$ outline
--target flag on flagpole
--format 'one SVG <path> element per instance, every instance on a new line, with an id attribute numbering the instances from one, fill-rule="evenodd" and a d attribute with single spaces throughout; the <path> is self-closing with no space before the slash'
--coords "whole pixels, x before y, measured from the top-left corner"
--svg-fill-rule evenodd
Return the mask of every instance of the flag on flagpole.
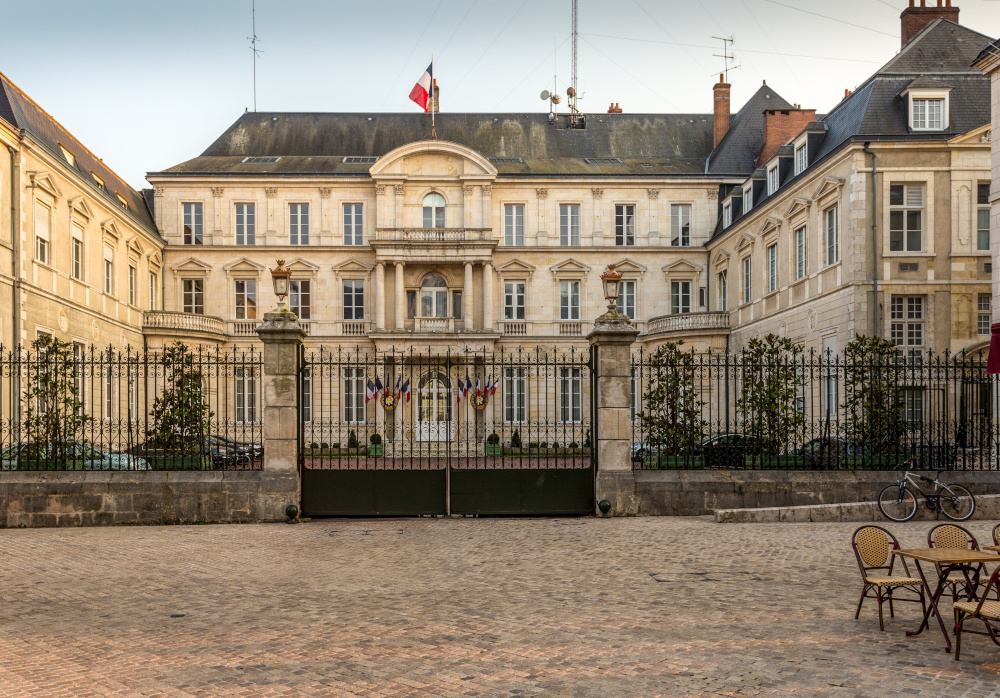
<path id="1" fill-rule="evenodd" d="M 465 381 L 464 392 L 467 393 L 472 390 L 473 385 L 472 384 L 471 379 L 467 376 L 466 380 Z"/>
<path id="2" fill-rule="evenodd" d="M 395 387 L 395 393 L 398 400 L 401 395 L 402 391 L 402 379 L 400 376 L 397 380 Z"/>
<path id="3" fill-rule="evenodd" d="M 499 377 L 497 377 L 493 382 L 490 388 L 490 395 L 493 396 L 498 388 L 499 384 Z"/>
<path id="4" fill-rule="evenodd" d="M 375 387 L 373 382 L 369 379 L 367 382 L 366 391 L 366 405 L 375 395 Z"/>
<path id="5" fill-rule="evenodd" d="M 433 82 L 433 61 L 431 63 L 420 78 L 416 83 L 409 94 L 409 98 L 419 106 L 426 112 L 429 110 L 431 102 L 431 94 Z"/>
<path id="6" fill-rule="evenodd" d="M 460 378 L 456 390 L 456 403 L 458 404 L 465 395 L 467 391 L 465 384 Z"/>
<path id="7" fill-rule="evenodd" d="M 378 376 L 376 376 L 375 381 L 375 395 L 377 395 L 384 390 L 384 388 Z"/>
<path id="8" fill-rule="evenodd" d="M 403 385 L 401 389 L 402 394 L 405 395 L 406 402 L 409 403 L 410 399 L 410 382 L 408 379 Z"/>
<path id="9" fill-rule="evenodd" d="M 480 379 L 481 378 L 477 377 L 476 386 L 476 395 L 481 395 L 482 392 Z"/>

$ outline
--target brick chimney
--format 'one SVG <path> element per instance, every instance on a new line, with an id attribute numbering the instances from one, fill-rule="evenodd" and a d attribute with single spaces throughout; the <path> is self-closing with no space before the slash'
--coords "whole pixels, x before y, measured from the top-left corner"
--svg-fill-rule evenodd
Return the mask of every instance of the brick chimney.
<path id="1" fill-rule="evenodd" d="M 952 7 L 952 0 L 936 0 L 936 6 L 927 7 L 927 0 L 920 0 L 920 6 L 915 6 L 915 0 L 909 0 L 909 7 L 905 8 L 901 14 L 901 46 L 904 46 L 926 26 L 934 20 L 939 18 L 946 19 L 958 24 L 959 7 Z"/>
<path id="2" fill-rule="evenodd" d="M 713 149 L 717 147 L 728 131 L 730 126 L 731 113 L 730 108 L 730 91 L 731 85 L 724 82 L 724 75 L 720 73 L 720 78 L 718 83 L 714 85 L 713 90 L 714 99 L 713 104 Z"/>
<path id="3" fill-rule="evenodd" d="M 618 114 L 623 113 L 621 107 L 620 109 L 619 103 L 611 103 L 608 109 L 607 113 L 611 114 L 618 113 Z"/>
<path id="4" fill-rule="evenodd" d="M 757 167 L 761 166 L 777 152 L 780 147 L 796 136 L 811 122 L 816 119 L 816 109 L 800 109 L 797 104 L 795 109 L 771 110 L 764 110 L 764 117 L 763 126 L 765 141 L 757 161 Z"/>

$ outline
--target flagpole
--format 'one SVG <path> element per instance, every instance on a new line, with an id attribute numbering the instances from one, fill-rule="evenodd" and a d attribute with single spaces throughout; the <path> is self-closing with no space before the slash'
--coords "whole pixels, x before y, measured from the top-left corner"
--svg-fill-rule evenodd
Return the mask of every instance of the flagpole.
<path id="1" fill-rule="evenodd" d="M 431 92 L 430 96 L 432 123 L 432 139 L 437 140 L 435 121 L 435 85 L 433 63 L 433 55 L 432 53 L 431 70 L 431 86 L 430 84 Z"/>

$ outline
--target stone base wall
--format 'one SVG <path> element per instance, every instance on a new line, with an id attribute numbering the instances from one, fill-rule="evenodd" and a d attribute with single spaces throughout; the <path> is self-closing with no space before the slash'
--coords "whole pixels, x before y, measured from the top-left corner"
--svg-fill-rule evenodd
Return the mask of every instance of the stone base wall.
<path id="1" fill-rule="evenodd" d="M 0 472 L 0 527 L 34 527 L 127 524 L 175 524 L 286 521 L 285 509 L 288 504 L 298 504 L 298 476 L 296 472 L 248 471 L 234 472 Z"/>

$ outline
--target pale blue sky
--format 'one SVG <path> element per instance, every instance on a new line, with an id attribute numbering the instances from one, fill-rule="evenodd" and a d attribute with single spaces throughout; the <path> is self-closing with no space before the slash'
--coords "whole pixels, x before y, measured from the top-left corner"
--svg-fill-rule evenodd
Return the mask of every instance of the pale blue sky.
<path id="1" fill-rule="evenodd" d="M 5 35 L 0 47 L 0 69 L 137 189 L 147 185 L 144 175 L 198 155 L 252 103 L 251 0 L 32 0 L 4 0 Z M 257 104 L 260 111 L 416 111 L 406 96 L 434 53 L 443 111 L 546 111 L 538 92 L 552 88 L 554 72 L 564 84 L 570 81 L 570 0 L 382 0 L 375 2 L 328 0 L 257 0 L 257 33 L 263 53 L 257 64 Z M 615 101 L 627 112 L 710 112 L 712 87 L 722 66 L 721 43 L 710 37 L 734 35 L 737 69 L 730 74 L 735 109 L 765 80 L 788 101 L 825 112 L 899 50 L 899 15 L 905 0 L 580 0 L 579 82 L 584 112 L 604 111 Z M 1000 31 L 1000 0 L 957 0 L 961 23 L 995 37 Z"/>

